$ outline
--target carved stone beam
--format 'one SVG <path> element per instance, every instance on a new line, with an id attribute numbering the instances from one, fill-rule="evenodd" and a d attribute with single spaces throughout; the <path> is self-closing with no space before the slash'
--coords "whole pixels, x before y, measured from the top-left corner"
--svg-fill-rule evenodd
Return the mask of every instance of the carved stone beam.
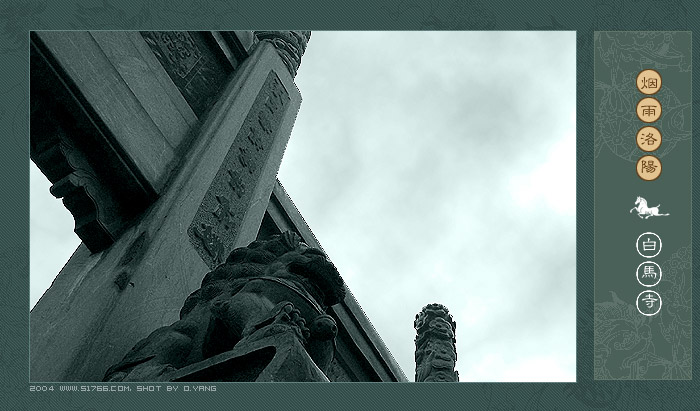
<path id="1" fill-rule="evenodd" d="M 140 212 L 155 198 L 155 194 L 147 188 L 143 181 L 115 148 L 113 141 L 106 137 L 107 133 L 89 107 L 75 95 L 55 64 L 40 47 L 33 41 L 31 51 L 31 108 L 30 157 L 52 184 L 50 191 L 56 198 L 60 198 L 75 220 L 75 232 L 91 252 L 96 253 L 107 249 Z"/>

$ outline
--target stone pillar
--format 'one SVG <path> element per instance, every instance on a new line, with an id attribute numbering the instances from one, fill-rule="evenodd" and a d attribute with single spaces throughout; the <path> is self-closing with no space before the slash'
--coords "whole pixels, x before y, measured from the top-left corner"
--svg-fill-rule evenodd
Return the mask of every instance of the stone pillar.
<path id="1" fill-rule="evenodd" d="M 417 334 L 415 340 L 416 348 L 415 355 L 416 367 L 415 382 L 459 382 L 458 374 L 454 369 L 457 358 L 455 333 L 456 329 L 456 324 L 446 307 L 440 304 L 428 304 L 416 316 L 414 324 Z"/>
<path id="2" fill-rule="evenodd" d="M 110 365 L 117 363 L 134 344 L 155 329 L 177 321 L 183 300 L 200 285 L 203 275 L 223 261 L 232 249 L 247 245 L 256 238 L 302 98 L 287 67 L 271 43 L 263 42 L 223 82 L 212 105 L 180 122 L 181 128 L 172 132 L 166 113 L 175 119 L 182 111 L 176 103 L 172 111 L 163 112 L 167 96 L 176 95 L 179 102 L 188 101 L 191 82 L 176 89 L 163 71 L 152 81 L 136 83 L 131 71 L 122 74 L 107 60 L 103 70 L 82 73 L 97 66 L 91 59 L 105 59 L 108 31 L 93 34 L 80 32 L 45 32 L 36 36 L 38 54 L 67 57 L 63 60 L 56 58 L 55 71 L 74 95 L 81 94 L 75 105 L 81 107 L 78 115 L 89 118 L 116 148 L 112 151 L 94 151 L 88 143 L 85 150 L 37 150 L 37 153 L 68 152 L 66 163 L 73 163 L 71 154 L 82 156 L 95 168 L 109 159 L 105 156 L 117 156 L 125 171 L 119 175 L 141 174 L 133 180 L 148 188 L 149 198 L 112 231 L 108 225 L 99 240 L 79 247 L 30 314 L 30 380 L 35 381 L 100 381 Z M 125 46 L 122 50 L 132 56 L 149 55 L 153 65 L 137 65 L 152 74 L 161 68 L 138 33 L 114 33 L 112 40 L 130 45 L 138 40 L 137 50 Z M 122 205 L 132 200 L 118 189 L 124 182 L 105 180 L 112 188 L 107 198 Z M 83 187 L 81 179 L 55 185 L 66 198 Z M 181 62 L 182 74 L 194 73 L 200 60 Z M 91 190 L 101 191 L 98 184 L 76 198 L 95 200 Z M 68 169 L 54 173 L 57 183 L 73 171 Z M 50 93 L 44 93 L 31 103 L 52 100 Z M 109 216 L 111 208 L 96 206 L 99 223 L 102 209 Z M 63 143 L 64 134 L 49 141 Z M 44 136 L 31 134 L 37 144 Z M 34 112 L 40 119 L 42 104 Z M 84 39 L 82 43 L 71 41 L 72 37 Z M 103 100 L 105 90 L 113 93 Z"/>

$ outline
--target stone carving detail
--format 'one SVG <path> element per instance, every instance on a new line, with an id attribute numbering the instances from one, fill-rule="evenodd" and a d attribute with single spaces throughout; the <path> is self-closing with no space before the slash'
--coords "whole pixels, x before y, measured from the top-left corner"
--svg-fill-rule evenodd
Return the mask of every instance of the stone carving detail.
<path id="1" fill-rule="evenodd" d="M 180 77 L 185 78 L 197 64 L 202 56 L 201 52 L 188 32 L 172 31 L 154 31 L 150 32 L 144 32 L 143 37 L 152 42 L 152 47 L 161 52 L 161 58 L 170 65 L 174 73 Z"/>
<path id="2" fill-rule="evenodd" d="M 104 183 L 87 160 L 87 155 L 77 147 L 73 139 L 58 122 L 50 121 L 47 115 L 42 122 L 34 122 L 31 157 L 34 162 L 53 184 L 50 189 L 52 195 L 63 200 L 65 206 L 75 218 L 75 232 L 93 254 L 109 247 L 123 230 L 127 222 L 124 216 L 128 214 L 117 201 L 114 194 Z"/>
<path id="3" fill-rule="evenodd" d="M 57 63 L 39 40 L 33 34 L 30 49 L 30 158 L 53 185 L 50 190 L 51 194 L 60 199 L 75 219 L 75 232 L 91 252 L 96 253 L 107 249 L 124 231 L 157 197 L 151 186 L 135 165 L 130 160 L 108 129 L 89 105 L 85 105 L 80 90 L 72 87 Z"/>
<path id="4" fill-rule="evenodd" d="M 326 308 L 344 299 L 345 291 L 342 279 L 333 265 L 320 250 L 308 247 L 295 233 L 287 232 L 265 241 L 257 241 L 231 252 L 225 263 L 205 275 L 200 288 L 192 293 L 185 301 L 180 313 L 180 320 L 171 325 L 159 328 L 135 345 L 122 361 L 111 367 L 106 373 L 104 381 L 185 381 L 184 375 L 193 376 L 192 368 L 202 375 L 202 367 L 196 368 L 217 356 L 239 352 L 250 357 L 251 352 L 264 352 L 267 347 L 275 347 L 277 354 L 266 360 L 252 376 L 249 370 L 221 371 L 208 376 L 213 380 L 253 380 L 280 356 L 289 354 L 278 346 L 291 339 L 295 342 L 291 346 L 304 348 L 294 359 L 305 358 L 312 360 L 296 366 L 308 370 L 312 368 L 326 380 L 318 370 L 325 371 L 330 365 L 334 355 L 337 327 L 333 318 L 325 313 Z M 293 367 L 285 367 L 277 373 L 277 380 L 294 380 L 295 376 L 302 378 Z M 230 371 L 240 375 L 220 375 Z"/>
<path id="5" fill-rule="evenodd" d="M 240 223 L 244 216 L 255 185 L 269 154 L 274 139 L 290 101 L 289 94 L 275 73 L 271 71 L 253 104 L 229 151 L 202 202 L 188 231 L 192 244 L 209 267 L 213 268 L 222 263 L 224 258 L 233 248 Z"/>
<path id="6" fill-rule="evenodd" d="M 199 31 L 141 31 L 141 36 L 165 70 L 168 75 L 197 116 L 201 119 L 218 98 L 219 92 L 228 80 L 235 67 L 225 57 L 209 32 Z"/>
<path id="7" fill-rule="evenodd" d="M 293 77 L 296 75 L 299 66 L 301 62 L 301 58 L 305 51 L 306 47 L 311 35 L 311 31 L 255 31 L 254 34 L 260 41 L 267 41 L 274 45 L 278 53 L 282 59 Z"/>
<path id="8" fill-rule="evenodd" d="M 454 369 L 457 358 L 455 333 L 456 329 L 456 324 L 453 320 L 447 308 L 439 304 L 429 304 L 422 309 L 415 319 L 414 324 L 417 334 L 415 341 L 416 347 L 415 357 L 416 363 L 416 369 L 415 382 L 459 382 L 458 374 Z"/>

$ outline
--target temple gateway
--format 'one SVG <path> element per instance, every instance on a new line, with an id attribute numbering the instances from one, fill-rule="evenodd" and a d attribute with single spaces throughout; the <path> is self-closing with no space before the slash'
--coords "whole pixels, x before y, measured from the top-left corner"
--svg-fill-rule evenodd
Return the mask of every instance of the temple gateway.
<path id="1" fill-rule="evenodd" d="M 75 231 L 82 242 L 30 315 L 30 378 L 32 382 L 89 381 L 408 381 L 276 177 L 302 98 L 293 80 L 311 34 L 303 31 L 120 32 L 31 32 L 30 50 L 31 158 L 52 184 L 50 193 L 62 200 L 75 219 Z M 444 306 L 430 303 L 416 317 L 416 381 L 457 381 L 454 321 Z"/>

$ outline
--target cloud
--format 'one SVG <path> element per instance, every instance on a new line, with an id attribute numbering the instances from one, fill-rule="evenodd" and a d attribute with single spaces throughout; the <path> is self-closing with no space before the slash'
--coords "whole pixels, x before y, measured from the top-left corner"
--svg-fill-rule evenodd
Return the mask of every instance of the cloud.
<path id="1" fill-rule="evenodd" d="M 53 198 L 49 192 L 51 184 L 33 163 L 30 166 L 30 307 L 32 308 L 51 284 L 53 280 L 79 245 L 80 241 L 73 231 L 74 223 L 72 216 L 59 199 Z"/>
<path id="2" fill-rule="evenodd" d="M 575 120 L 575 37 L 573 33 L 504 33 L 315 33 L 297 78 L 304 100 L 279 176 L 305 218 L 343 275 L 355 296 L 409 378 L 413 377 L 413 317 L 426 303 L 439 302 L 449 306 L 458 324 L 458 367 L 464 380 L 496 381 L 514 379 L 528 367 L 513 366 L 534 358 L 572 358 L 564 367 L 552 368 L 550 377 L 575 379 L 575 276 Z M 509 358 L 489 373 L 480 373 L 480 355 Z M 542 340 L 561 331 L 563 337 Z"/>

